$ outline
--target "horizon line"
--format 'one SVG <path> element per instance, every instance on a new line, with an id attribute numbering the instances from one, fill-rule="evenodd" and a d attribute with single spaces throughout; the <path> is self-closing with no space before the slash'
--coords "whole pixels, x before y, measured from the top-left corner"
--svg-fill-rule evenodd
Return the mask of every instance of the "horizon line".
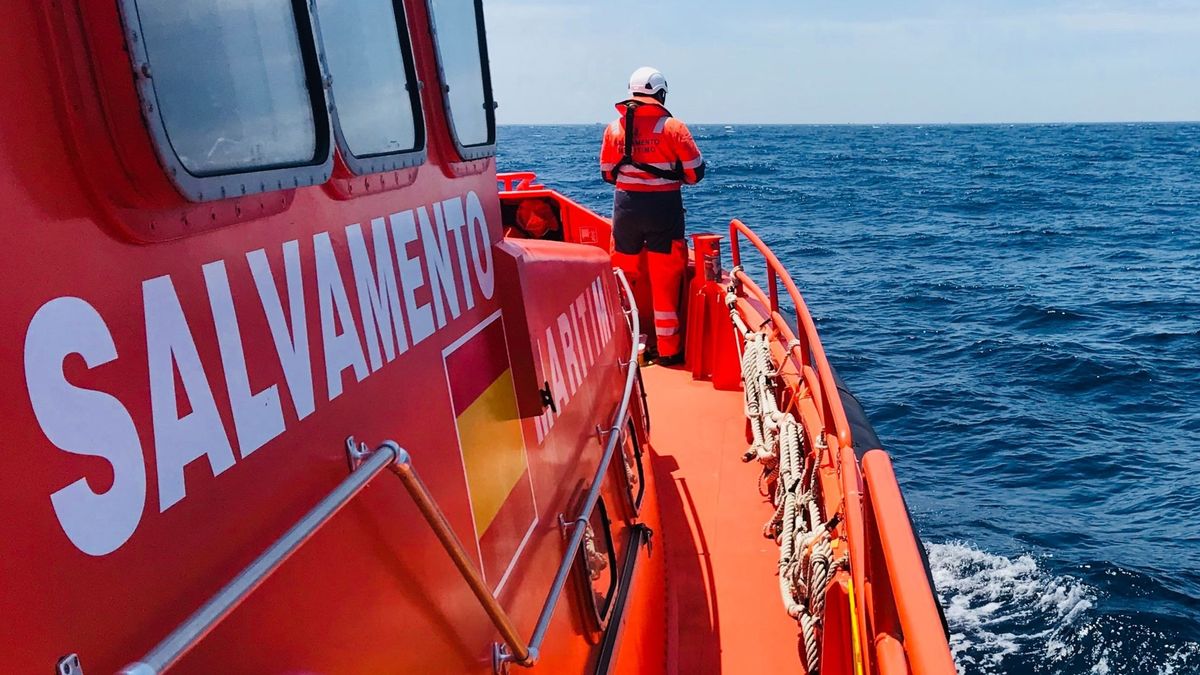
<path id="1" fill-rule="evenodd" d="M 934 122 L 742 122 L 694 121 L 688 123 L 694 126 L 860 126 L 869 127 L 892 126 L 1100 126 L 1123 125 L 1165 125 L 1200 124 L 1200 119 L 1190 120 L 1127 120 L 1105 121 L 1096 120 L 1084 121 L 987 121 L 965 122 L 942 121 Z M 594 121 L 592 122 L 511 122 L 497 123 L 497 127 L 511 126 L 606 126 L 608 122 Z"/>

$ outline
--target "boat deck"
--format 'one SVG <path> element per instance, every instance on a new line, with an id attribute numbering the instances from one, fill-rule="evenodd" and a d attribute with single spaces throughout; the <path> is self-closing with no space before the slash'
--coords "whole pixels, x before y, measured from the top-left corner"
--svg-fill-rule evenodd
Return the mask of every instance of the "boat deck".
<path id="1" fill-rule="evenodd" d="M 760 530 L 774 509 L 758 490 L 759 465 L 740 461 L 746 446 L 742 393 L 715 390 L 710 382 L 694 382 L 688 369 L 653 367 L 642 370 L 650 402 L 654 474 L 662 513 L 667 568 L 668 672 L 754 674 L 802 671 L 797 650 L 797 626 L 783 611 L 776 576 L 778 549 L 774 542 L 763 537 Z"/>

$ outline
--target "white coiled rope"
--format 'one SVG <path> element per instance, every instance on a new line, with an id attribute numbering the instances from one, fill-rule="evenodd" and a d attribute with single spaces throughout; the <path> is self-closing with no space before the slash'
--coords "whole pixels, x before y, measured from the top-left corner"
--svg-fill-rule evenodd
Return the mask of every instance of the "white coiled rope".
<path id="1" fill-rule="evenodd" d="M 764 331 L 750 330 L 736 308 L 737 295 L 731 287 L 724 298 L 739 337 L 744 341 L 741 362 L 746 414 L 752 430 L 752 443 L 743 456 L 744 461 L 756 460 L 764 466 L 759 489 L 775 480 L 775 491 L 770 496 L 776 510 L 763 529 L 764 535 L 777 541 L 780 547 L 778 568 L 781 599 L 788 614 L 796 620 L 801 633 L 806 671 L 815 675 L 819 670 L 819 629 L 822 623 L 827 585 L 837 567 L 845 564 L 845 558 L 834 562 L 829 530 L 823 517 L 818 491 L 818 456 L 808 450 L 803 425 L 791 414 L 778 410 L 778 378 L 771 352 L 771 335 Z"/>

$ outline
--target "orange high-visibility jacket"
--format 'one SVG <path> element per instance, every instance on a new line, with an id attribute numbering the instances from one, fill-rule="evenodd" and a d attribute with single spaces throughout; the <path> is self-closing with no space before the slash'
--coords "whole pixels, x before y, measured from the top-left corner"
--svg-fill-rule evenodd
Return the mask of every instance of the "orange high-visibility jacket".
<path id="1" fill-rule="evenodd" d="M 620 190 L 646 192 L 679 190 L 682 184 L 694 184 L 704 176 L 705 163 L 686 125 L 671 115 L 664 106 L 651 98 L 637 97 L 615 105 L 620 116 L 606 128 L 600 154 L 601 173 L 605 181 L 614 184 Z M 629 156 L 626 156 L 626 119 L 632 119 L 634 131 Z"/>

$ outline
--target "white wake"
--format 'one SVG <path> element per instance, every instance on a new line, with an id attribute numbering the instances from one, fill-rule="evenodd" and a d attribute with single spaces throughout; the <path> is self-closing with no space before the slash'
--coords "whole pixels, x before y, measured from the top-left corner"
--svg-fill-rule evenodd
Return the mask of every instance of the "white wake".
<path id="1" fill-rule="evenodd" d="M 1179 639 L 1179 634 L 1166 632 L 1153 622 L 1132 621 L 1125 615 L 1103 611 L 1103 595 L 1079 579 L 1050 573 L 1033 556 L 1026 554 L 1011 558 L 992 554 L 961 542 L 927 544 L 930 566 L 951 633 L 951 645 L 960 673 L 985 675 L 1020 672 L 1087 675 L 1186 675 L 1200 673 L 1200 642 Z"/>
<path id="2" fill-rule="evenodd" d="M 1023 555 L 1014 559 L 987 553 L 962 542 L 927 544 L 932 575 L 945 609 L 946 619 L 951 631 L 951 647 L 961 673 L 1005 673 L 1003 663 L 1009 655 L 1043 645 L 1048 658 L 1060 660 L 1070 655 L 1068 643 L 1057 637 L 1076 622 L 1095 603 L 1095 593 L 1079 580 L 1046 573 L 1032 556 Z"/>

